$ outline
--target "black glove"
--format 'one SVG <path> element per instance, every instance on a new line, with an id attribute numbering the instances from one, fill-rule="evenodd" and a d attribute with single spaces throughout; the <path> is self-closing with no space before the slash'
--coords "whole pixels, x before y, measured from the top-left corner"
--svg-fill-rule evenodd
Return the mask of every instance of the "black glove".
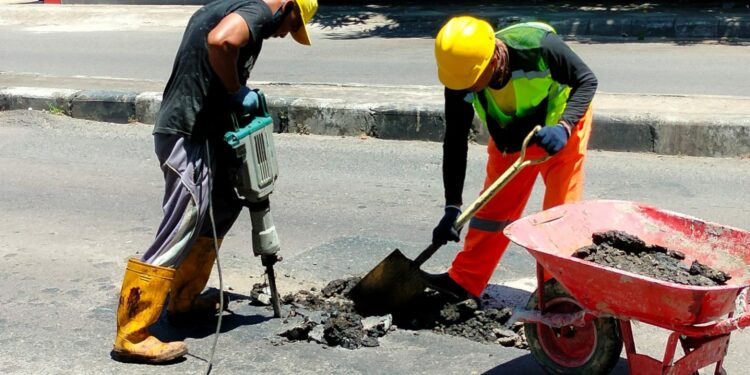
<path id="1" fill-rule="evenodd" d="M 551 126 L 545 126 L 533 136 L 533 141 L 546 150 L 549 155 L 553 155 L 560 151 L 567 143 L 569 136 L 568 130 L 566 128 L 563 124 L 558 124 Z"/>
<path id="2" fill-rule="evenodd" d="M 454 223 L 461 213 L 460 209 L 454 206 L 446 206 L 444 215 L 437 226 L 433 229 L 433 235 L 432 244 L 446 245 L 448 241 L 452 241 L 456 242 L 460 241 L 460 229 L 456 230 L 454 227 Z"/>

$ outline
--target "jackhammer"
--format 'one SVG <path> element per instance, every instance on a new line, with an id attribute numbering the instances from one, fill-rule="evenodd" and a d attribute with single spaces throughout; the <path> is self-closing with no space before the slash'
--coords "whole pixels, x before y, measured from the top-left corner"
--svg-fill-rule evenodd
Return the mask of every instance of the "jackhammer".
<path id="1" fill-rule="evenodd" d="M 272 218 L 270 207 L 269 197 L 273 190 L 275 181 L 278 176 L 278 167 L 273 138 L 273 120 L 268 112 L 265 97 L 262 92 L 258 91 L 259 99 L 259 108 L 256 114 L 242 116 L 232 115 L 233 126 L 235 130 L 225 133 L 224 139 L 233 149 L 237 158 L 237 163 L 229 168 L 237 194 L 244 200 L 244 204 L 250 211 L 252 230 L 252 246 L 254 255 L 261 257 L 262 264 L 265 268 L 271 295 L 271 302 L 275 317 L 281 317 L 281 310 L 279 294 L 277 289 L 273 265 L 282 260 L 277 254 L 280 248 L 279 240 Z"/>

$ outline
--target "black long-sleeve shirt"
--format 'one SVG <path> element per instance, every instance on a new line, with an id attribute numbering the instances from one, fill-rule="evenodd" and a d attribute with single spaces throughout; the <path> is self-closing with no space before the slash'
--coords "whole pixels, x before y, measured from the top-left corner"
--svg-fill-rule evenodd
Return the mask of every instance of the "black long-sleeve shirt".
<path id="1" fill-rule="evenodd" d="M 443 177 L 446 205 L 460 206 L 462 202 L 462 193 L 465 179 L 468 137 L 474 115 L 474 109 L 469 98 L 472 93 L 468 91 L 458 91 L 445 88 L 445 116 L 446 128 L 443 147 Z M 587 110 L 592 100 L 598 84 L 597 78 L 585 63 L 562 40 L 557 34 L 551 32 L 546 34 L 541 43 L 539 52 L 549 68 L 553 80 L 572 88 L 565 109 L 560 119 L 575 127 Z M 547 104 L 546 99 L 537 108 L 535 112 L 526 117 L 516 119 L 505 127 L 500 127 L 491 116 L 486 116 L 489 133 L 499 150 L 505 152 L 516 152 L 520 150 L 522 141 L 535 125 L 543 124 L 546 116 Z M 510 73 L 532 64 L 524 51 L 519 51 L 508 46 L 508 58 Z"/>

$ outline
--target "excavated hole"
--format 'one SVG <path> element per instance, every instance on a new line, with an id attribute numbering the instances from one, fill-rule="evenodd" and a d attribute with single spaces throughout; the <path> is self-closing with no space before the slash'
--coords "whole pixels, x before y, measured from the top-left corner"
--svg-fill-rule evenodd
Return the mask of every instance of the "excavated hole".
<path id="1" fill-rule="evenodd" d="M 339 346 L 349 349 L 379 346 L 379 338 L 397 329 L 416 331 L 427 330 L 442 334 L 456 336 L 487 344 L 497 344 L 508 347 L 527 348 L 521 322 L 514 324 L 509 329 L 506 325 L 511 316 L 511 308 L 480 307 L 475 300 L 453 302 L 437 292 L 427 290 L 415 299 L 411 305 L 400 312 L 383 316 L 362 317 L 355 309 L 353 303 L 346 295 L 360 281 L 359 276 L 354 278 L 333 280 L 319 292 L 314 288 L 310 290 L 303 290 L 285 296 L 281 299 L 290 312 L 284 321 L 291 327 L 278 335 L 289 341 L 309 341 L 331 346 Z"/>

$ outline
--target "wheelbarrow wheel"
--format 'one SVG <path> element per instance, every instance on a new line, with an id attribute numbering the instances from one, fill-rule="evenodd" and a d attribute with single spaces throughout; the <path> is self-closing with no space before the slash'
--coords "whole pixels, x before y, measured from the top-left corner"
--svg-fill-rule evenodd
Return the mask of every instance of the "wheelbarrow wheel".
<path id="1" fill-rule="evenodd" d="M 555 328 L 539 323 L 524 323 L 524 331 L 531 353 L 542 367 L 548 372 L 554 374 L 605 374 L 610 373 L 618 361 L 623 344 L 619 334 L 619 325 L 616 319 L 610 318 L 599 318 L 586 322 L 583 327 L 572 326 L 559 328 Z M 545 282 L 544 289 L 545 312 L 564 313 L 573 313 L 582 310 L 582 306 L 572 297 L 571 297 L 555 279 Z M 537 309 L 538 303 L 537 293 L 534 291 L 527 304 L 527 309 Z"/>

